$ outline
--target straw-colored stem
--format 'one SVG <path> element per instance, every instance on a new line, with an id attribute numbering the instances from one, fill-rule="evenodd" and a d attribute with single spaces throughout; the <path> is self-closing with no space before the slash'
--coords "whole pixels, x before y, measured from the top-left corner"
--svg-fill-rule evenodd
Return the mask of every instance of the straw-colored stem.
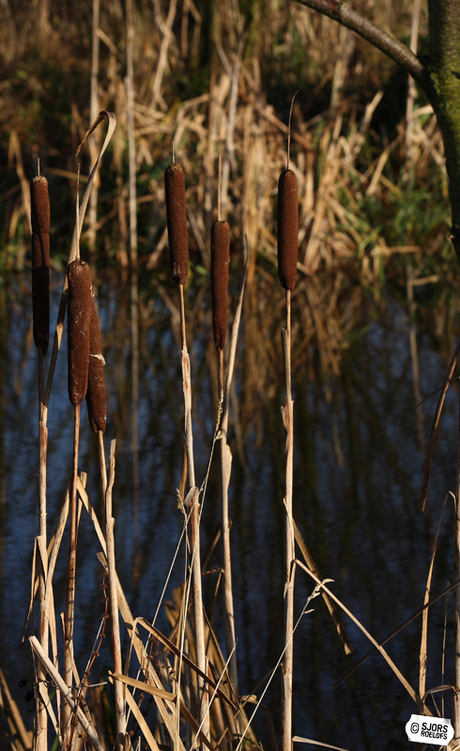
<path id="1" fill-rule="evenodd" d="M 110 610 L 112 626 L 112 642 L 114 673 L 122 674 L 123 670 L 121 652 L 116 569 L 115 560 L 114 526 L 115 520 L 112 515 L 112 493 L 115 477 L 115 454 L 116 442 L 112 440 L 110 455 L 109 478 L 105 499 L 105 528 L 107 552 L 107 558 Z M 124 748 L 126 732 L 126 717 L 124 687 L 121 681 L 114 679 L 115 704 L 116 708 L 117 748 L 120 751 Z"/>
<path id="2" fill-rule="evenodd" d="M 39 390 L 39 535 L 42 543 L 40 547 L 43 553 L 40 557 L 41 564 L 39 574 L 39 639 L 45 653 L 48 654 L 48 619 L 45 601 L 47 573 L 48 568 L 47 551 L 47 518 L 46 499 L 47 467 L 47 433 L 44 403 L 44 374 L 43 349 L 39 348 L 38 378 Z M 38 698 L 37 707 L 37 751 L 47 751 L 47 737 L 48 717 L 45 702 Z M 38 664 L 38 680 L 41 684 L 41 689 L 37 697 L 47 696 L 46 679 L 42 665 Z"/>
<path id="3" fill-rule="evenodd" d="M 231 655 L 229 662 L 229 673 L 231 682 L 236 695 L 238 695 L 237 674 L 236 642 L 232 580 L 229 513 L 228 490 L 230 482 L 232 455 L 227 443 L 228 410 L 224 410 L 221 425 L 220 450 L 220 473 L 222 506 L 221 511 L 221 519 L 223 554 L 224 584 L 225 639 L 227 655 Z M 217 350 L 218 358 L 218 385 L 221 402 L 227 399 L 228 395 L 224 393 L 224 350 Z"/>
<path id="4" fill-rule="evenodd" d="M 225 618 L 225 638 L 227 655 L 231 655 L 229 662 L 229 669 L 230 679 L 236 695 L 238 697 L 237 663 L 236 652 L 236 642 L 232 578 L 229 512 L 228 491 L 230 480 L 232 458 L 230 449 L 227 443 L 227 426 L 221 428 L 220 448 L 221 468 L 222 523 L 223 564 L 224 572 L 224 596 Z"/>
<path id="5" fill-rule="evenodd" d="M 294 599 L 294 562 L 295 558 L 294 535 L 292 512 L 293 462 L 293 403 L 291 395 L 291 291 L 286 289 L 286 329 L 282 331 L 284 358 L 286 395 L 283 410 L 283 420 L 287 435 L 286 440 L 286 482 L 284 504 L 285 502 L 285 577 L 284 600 L 284 637 L 285 651 L 282 668 L 283 672 L 282 721 L 282 751 L 292 751 L 292 691 L 293 655 Z"/>
<path id="6" fill-rule="evenodd" d="M 180 306 L 179 304 L 180 312 L 180 320 L 181 340 L 181 344 L 182 350 L 186 345 L 186 337 L 185 316 L 184 293 L 184 288 L 183 284 L 179 284 L 179 288 Z"/>
<path id="7" fill-rule="evenodd" d="M 62 678 L 52 662 L 44 652 L 39 642 L 35 636 L 31 636 L 29 640 L 32 648 L 41 662 L 45 667 L 57 689 L 61 692 L 69 708 L 69 712 L 75 712 L 78 720 L 88 737 L 89 742 L 96 751 L 105 751 L 92 724 L 88 719 L 76 700 L 74 698 L 71 691 Z"/>
<path id="8" fill-rule="evenodd" d="M 191 510 L 191 517 L 192 583 L 194 601 L 195 631 L 197 658 L 197 664 L 202 672 L 206 674 L 205 632 L 203 610 L 200 540 L 199 532 L 201 507 L 196 493 Z M 183 285 L 179 284 L 180 297 L 182 352 L 182 369 L 185 412 L 184 416 L 189 488 L 196 488 L 192 419 L 192 399 L 190 361 L 186 342 Z M 200 676 L 198 680 L 200 699 L 200 720 L 203 724 L 202 729 L 205 736 L 209 738 L 209 719 L 207 713 L 207 691 L 203 680 Z"/>
<path id="9" fill-rule="evenodd" d="M 103 439 L 104 435 L 100 429 L 97 435 L 98 444 L 99 466 L 100 471 L 101 491 L 103 501 L 102 518 L 105 518 L 105 498 L 107 487 L 107 478 L 106 463 L 104 445 Z"/>
<path id="10" fill-rule="evenodd" d="M 78 524 L 77 505 L 77 485 L 80 418 L 80 404 L 74 408 L 74 432 L 73 451 L 72 472 L 70 484 L 70 538 L 68 559 L 66 604 L 64 624 L 65 628 L 64 661 L 64 680 L 69 689 L 72 687 L 73 677 L 73 646 L 75 602 L 76 562 Z M 63 735 L 67 734 L 70 715 L 70 707 L 65 703 L 62 714 L 63 726 Z"/>
<path id="11" fill-rule="evenodd" d="M 229 409 L 229 395 L 233 377 L 237 342 L 249 256 L 247 252 L 245 262 L 245 269 L 234 317 L 229 348 L 225 386 L 225 390 L 220 392 L 224 394 L 220 427 L 221 437 L 221 484 L 222 506 L 222 531 L 224 570 L 224 582 L 225 634 L 227 655 L 231 655 L 229 662 L 229 672 L 231 681 L 236 694 L 238 696 L 237 661 L 232 579 L 228 493 L 230 481 L 232 457 L 230 448 L 227 443 L 227 436 Z M 223 376 L 223 356 L 219 356 L 219 385 Z"/>

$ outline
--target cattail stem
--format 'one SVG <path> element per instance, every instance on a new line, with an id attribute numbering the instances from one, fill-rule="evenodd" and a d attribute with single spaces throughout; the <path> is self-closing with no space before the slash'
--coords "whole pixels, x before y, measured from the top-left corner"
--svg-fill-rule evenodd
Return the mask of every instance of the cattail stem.
<path id="1" fill-rule="evenodd" d="M 110 454 L 109 480 L 105 496 L 105 530 L 107 550 L 107 559 L 110 608 L 112 628 L 112 642 L 114 673 L 122 674 L 123 670 L 121 651 L 117 586 L 117 578 L 115 562 L 115 549 L 114 530 L 115 520 L 112 514 L 112 493 L 115 477 L 115 456 L 116 442 L 112 440 Z M 116 707 L 117 745 L 118 751 L 123 751 L 125 745 L 126 727 L 126 709 L 123 683 L 114 678 L 115 703 Z"/>
<path id="2" fill-rule="evenodd" d="M 219 398 L 223 398 L 224 392 L 224 350 L 217 350 L 218 366 L 218 386 Z"/>
<path id="3" fill-rule="evenodd" d="M 229 662 L 229 675 L 235 695 L 238 696 L 238 689 L 235 624 L 232 579 L 230 536 L 229 505 L 228 492 L 230 481 L 232 458 L 231 452 L 227 442 L 228 411 L 224 410 L 221 427 L 220 450 L 221 491 L 222 505 L 222 512 L 221 516 L 222 522 L 223 563 L 224 573 L 224 601 L 225 623 L 225 639 L 227 655 L 231 655 Z"/>
<path id="4" fill-rule="evenodd" d="M 190 511 L 191 526 L 192 572 L 192 583 L 194 602 L 195 632 L 197 659 L 197 664 L 201 671 L 207 673 L 206 667 L 205 631 L 203 608 L 200 540 L 200 530 L 201 507 L 197 490 L 194 497 Z M 185 433 L 187 452 L 188 478 L 190 488 L 196 488 L 194 451 L 193 450 L 192 407 L 190 364 L 186 343 L 185 342 L 182 351 L 182 366 L 185 412 Z M 203 679 L 199 676 L 198 681 L 200 700 L 200 721 L 204 735 L 209 738 L 209 718 L 207 713 L 208 695 Z"/>
<path id="5" fill-rule="evenodd" d="M 97 434 L 98 446 L 99 463 L 101 486 L 101 493 L 103 501 L 102 518 L 105 519 L 105 497 L 107 489 L 107 475 L 105 453 L 104 444 L 103 440 L 104 436 L 103 432 L 100 429 Z"/>
<path id="6" fill-rule="evenodd" d="M 179 301 L 180 319 L 181 341 L 181 345 L 182 349 L 187 348 L 186 341 L 185 311 L 184 294 L 184 288 L 183 284 L 179 284 Z"/>
<path id="7" fill-rule="evenodd" d="M 39 639 L 44 652 L 48 655 L 49 636 L 48 617 L 45 601 L 46 597 L 46 586 L 48 570 L 47 547 L 47 495 L 46 491 L 47 475 L 47 454 L 48 436 L 44 405 L 44 374 L 43 349 L 39 348 L 38 378 L 39 386 L 39 538 L 41 542 L 42 555 L 40 556 L 41 564 L 39 574 Z M 41 700 L 41 695 L 47 696 L 46 679 L 42 665 L 39 662 L 37 676 L 41 686 L 41 692 L 38 699 L 37 712 L 37 751 L 46 751 L 47 747 L 48 718 L 45 702 Z"/>
<path id="8" fill-rule="evenodd" d="M 73 450 L 72 471 L 70 483 L 70 535 L 67 576 L 66 607 L 64 621 L 65 634 L 64 655 L 64 680 L 69 689 L 73 686 L 73 646 L 75 603 L 76 561 L 78 528 L 77 499 L 78 456 L 79 446 L 80 414 L 80 404 L 76 404 L 74 410 L 74 433 Z M 70 709 L 64 704 L 62 715 L 63 726 L 62 730 L 63 736 L 67 734 L 70 717 Z"/>
<path id="9" fill-rule="evenodd" d="M 38 162 L 38 173 L 30 185 L 31 224 L 32 286 L 33 332 L 35 345 L 38 349 L 39 449 L 39 540 L 42 553 L 39 557 L 40 562 L 38 594 L 39 604 L 39 638 L 44 651 L 48 655 L 48 623 L 45 604 L 46 581 L 48 564 L 47 560 L 46 489 L 47 441 L 44 377 L 44 356 L 48 348 L 49 334 L 49 304 L 50 244 L 49 234 L 50 226 L 50 206 L 48 192 L 48 183 L 45 177 L 40 175 L 40 167 Z M 48 718 L 45 704 L 47 695 L 46 680 L 42 666 L 39 662 L 37 676 L 41 690 L 37 695 L 36 709 L 37 743 L 37 751 L 43 751 L 47 749 Z"/>
<path id="10" fill-rule="evenodd" d="M 285 503 L 285 577 L 284 600 L 284 636 L 285 652 L 282 665 L 283 679 L 282 718 L 282 751 L 292 751 L 292 697 L 293 651 L 294 607 L 294 565 L 295 557 L 294 530 L 292 512 L 293 466 L 293 404 L 291 392 L 291 289 L 286 289 L 286 329 L 282 330 L 285 376 L 285 388 L 286 392 L 285 403 L 282 409 L 283 420 L 287 435 L 286 442 L 286 467 L 285 471 L 286 479 L 284 505 Z"/>

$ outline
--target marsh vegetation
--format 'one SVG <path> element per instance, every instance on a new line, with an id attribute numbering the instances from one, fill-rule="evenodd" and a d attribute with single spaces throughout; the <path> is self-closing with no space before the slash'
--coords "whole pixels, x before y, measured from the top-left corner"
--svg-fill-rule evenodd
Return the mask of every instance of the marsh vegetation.
<path id="1" fill-rule="evenodd" d="M 75 592 L 69 587 L 68 530 L 55 565 L 50 655 L 63 665 L 104 749 L 125 742 L 190 748 L 199 726 L 214 749 L 236 747 L 283 651 L 285 432 L 280 414 L 287 383 L 280 331 L 286 326 L 285 295 L 277 273 L 277 182 L 287 163 L 287 123 L 294 93 L 289 165 L 298 182 L 299 250 L 296 284 L 289 284 L 291 388 L 294 402 L 292 515 L 297 526 L 296 558 L 308 565 L 299 540 L 303 538 L 328 586 L 380 643 L 422 609 L 437 527 L 446 495 L 455 489 L 457 411 L 454 383 L 447 398 L 426 513 L 417 511 L 424 455 L 435 398 L 413 411 L 416 404 L 441 386 L 454 349 L 459 307 L 454 252 L 448 240 L 449 204 L 441 137 L 431 107 L 400 70 L 350 32 L 295 4 L 156 1 L 149 3 L 5 3 L 1 32 L 0 207 L 0 282 L 1 608 L 0 661 L 5 734 L 12 716 L 10 748 L 48 748 L 56 735 L 50 714 L 45 742 L 31 732 L 41 719 L 37 685 L 47 686 L 63 747 L 84 743 L 80 727 L 55 693 L 54 677 L 38 668 L 34 700 L 24 701 L 35 685 L 28 636 L 40 633 L 40 556 L 36 560 L 36 606 L 21 644 L 21 632 L 29 601 L 34 539 L 43 534 L 48 545 L 66 500 L 74 498 L 73 535 L 78 534 Z M 349 749 L 404 747 L 404 724 L 417 706 L 377 652 L 334 691 L 334 685 L 371 646 L 355 624 L 339 613 L 354 655 L 348 655 L 322 596 L 308 602 L 316 584 L 299 565 L 295 574 L 294 620 L 309 603 L 294 636 L 292 734 Z M 80 401 L 67 399 L 67 335 L 61 341 L 48 406 L 44 389 L 68 259 L 75 264 L 77 181 L 76 150 L 99 111 L 115 112 L 117 126 L 93 184 L 77 251 L 90 267 L 99 315 L 107 400 L 107 427 L 76 418 Z M 429 608 L 427 646 L 421 635 L 420 614 L 384 647 L 417 693 L 451 682 L 451 594 Z M 37 156 L 50 193 L 50 351 L 32 325 L 29 182 L 37 172 Z M 171 160 L 183 168 L 188 229 L 188 273 L 170 274 L 166 171 Z M 281 739 L 281 676 L 278 670 L 245 737 L 245 744 L 271 746 Z M 213 312 L 216 233 L 228 227 L 231 236 L 227 319 Z M 358 1 L 354 4 L 399 38 L 410 38 L 413 5 Z M 453 503 L 448 500 L 439 532 L 431 598 L 450 588 Z M 80 153 L 82 194 L 105 134 L 98 127 Z M 225 377 L 243 276 L 245 281 L 233 379 L 227 389 Z M 38 394 L 47 412 L 47 471 L 39 458 Z M 200 555 L 194 558 L 197 524 L 189 489 L 201 488 Z M 449 693 L 427 698 L 428 710 L 450 716 Z M 224 677 L 209 717 L 202 698 Z M 110 641 L 116 608 L 122 613 L 120 643 Z M 228 631 L 230 546 L 234 633 Z M 143 700 L 129 699 L 130 718 L 124 725 L 124 702 L 141 687 Z M 108 673 L 128 677 L 114 696 Z M 188 388 L 192 393 L 193 449 L 188 431 Z M 201 637 L 196 633 L 200 596 L 205 614 Z M 231 525 L 222 518 L 221 501 L 227 492 Z M 426 20 L 421 8 L 419 46 L 425 45 Z M 226 452 L 233 457 L 230 484 L 226 489 Z M 88 498 L 96 510 L 96 521 L 80 506 Z M 46 479 L 46 524 L 40 504 Z M 144 644 L 132 638 L 134 617 Z M 168 697 L 146 691 L 146 684 L 168 692 Z M 427 650 L 427 677 L 418 661 Z M 127 599 L 117 592 L 115 569 Z M 82 675 L 91 688 L 78 691 Z M 64 610 L 64 639 L 58 614 Z"/>

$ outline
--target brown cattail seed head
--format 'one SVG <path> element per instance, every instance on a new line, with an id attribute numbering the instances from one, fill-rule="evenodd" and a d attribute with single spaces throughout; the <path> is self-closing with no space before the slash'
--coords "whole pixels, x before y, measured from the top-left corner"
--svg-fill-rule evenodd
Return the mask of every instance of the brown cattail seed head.
<path id="1" fill-rule="evenodd" d="M 165 172 L 165 186 L 167 221 L 169 242 L 171 270 L 172 276 L 175 283 L 185 285 L 188 279 L 188 241 L 185 192 L 185 181 L 183 169 L 179 164 L 173 163 L 168 166 Z"/>
<path id="2" fill-rule="evenodd" d="M 91 295 L 90 318 L 90 338 L 89 355 L 88 386 L 86 396 L 86 400 L 90 425 L 93 432 L 96 433 L 99 431 L 105 432 L 106 426 L 106 403 L 104 369 L 105 362 L 102 353 L 99 318 L 93 293 Z"/>
<path id="3" fill-rule="evenodd" d="M 33 319 L 33 334 L 36 347 L 43 349 L 43 354 L 47 352 L 49 337 L 49 277 L 50 271 L 49 267 L 50 249 L 49 231 L 50 225 L 50 210 L 48 192 L 48 182 L 44 176 L 36 176 L 32 181 L 30 186 L 32 235 L 31 240 L 32 270 L 32 297 Z"/>
<path id="4" fill-rule="evenodd" d="M 68 386 L 70 401 L 75 406 L 81 403 L 85 397 L 87 391 L 88 379 L 90 337 L 90 316 L 92 293 L 92 283 L 89 265 L 77 258 L 68 267 Z"/>
<path id="5" fill-rule="evenodd" d="M 211 231 L 211 283 L 213 314 L 213 326 L 215 345 L 218 351 L 222 351 L 225 345 L 227 321 L 227 305 L 229 274 L 230 252 L 230 228 L 228 222 L 224 221 L 215 221 L 212 226 Z"/>
<path id="6" fill-rule="evenodd" d="M 278 276 L 283 287 L 288 290 L 294 289 L 296 283 L 298 252 L 298 195 L 296 174 L 291 170 L 285 170 L 280 175 L 278 187 Z"/>
<path id="7" fill-rule="evenodd" d="M 33 179 L 30 186 L 31 200 L 31 224 L 33 233 L 49 233 L 50 225 L 50 208 L 48 192 L 48 180 L 43 176 L 39 175 Z"/>

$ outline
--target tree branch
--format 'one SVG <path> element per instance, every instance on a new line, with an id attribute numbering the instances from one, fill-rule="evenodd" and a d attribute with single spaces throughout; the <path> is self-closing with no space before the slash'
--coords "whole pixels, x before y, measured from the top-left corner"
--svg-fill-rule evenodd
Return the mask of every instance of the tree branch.
<path id="1" fill-rule="evenodd" d="M 333 19 L 358 34 L 379 49 L 394 61 L 400 65 L 425 89 L 425 68 L 417 56 L 411 52 L 409 48 L 390 35 L 350 8 L 343 2 L 336 0 L 294 0 L 298 3 L 315 10 Z"/>

